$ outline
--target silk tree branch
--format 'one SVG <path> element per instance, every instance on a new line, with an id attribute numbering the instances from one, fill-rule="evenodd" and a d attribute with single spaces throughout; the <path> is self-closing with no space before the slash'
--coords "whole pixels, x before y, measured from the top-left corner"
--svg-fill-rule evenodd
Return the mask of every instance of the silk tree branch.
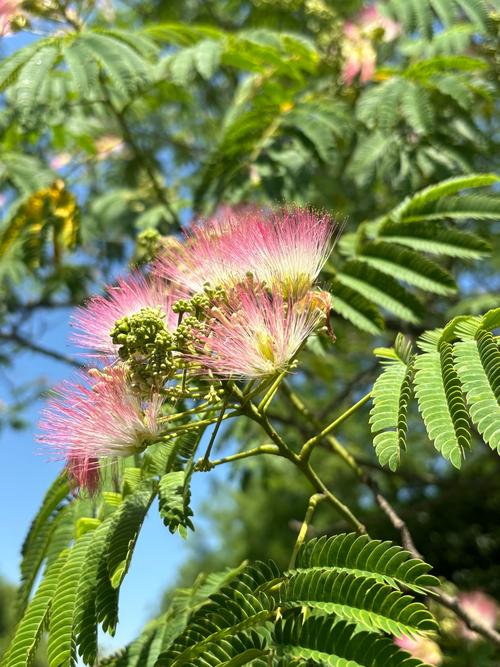
<path id="1" fill-rule="evenodd" d="M 139 161 L 142 165 L 149 179 L 158 200 L 166 209 L 169 213 L 177 229 L 181 229 L 180 221 L 167 196 L 164 185 L 159 179 L 152 162 L 149 156 L 136 141 L 127 121 L 125 112 L 117 107 L 114 103 L 104 83 L 101 81 L 102 86 L 105 99 L 105 104 L 112 113 L 117 121 L 122 131 L 124 140 Z"/>
<path id="2" fill-rule="evenodd" d="M 348 521 L 355 529 L 359 534 L 366 534 L 366 529 L 364 525 L 343 502 L 332 493 L 311 466 L 308 461 L 303 459 L 291 450 L 267 418 L 252 401 L 245 400 L 245 396 L 238 387 L 234 383 L 230 383 L 231 389 L 242 403 L 242 414 L 246 414 L 249 418 L 258 423 L 271 440 L 277 447 L 280 455 L 293 463 L 309 481 L 317 493 L 324 495 L 326 500 L 334 507 L 336 511 Z"/>
<path id="3" fill-rule="evenodd" d="M 80 369 L 84 367 L 84 366 L 70 356 L 64 354 L 36 343 L 14 331 L 8 332 L 0 332 L 0 340 L 16 345 L 27 350 L 29 350 Z"/>
<path id="4" fill-rule="evenodd" d="M 403 546 L 416 558 L 422 559 L 422 556 L 417 549 L 409 529 L 406 523 L 380 491 L 378 484 L 372 476 L 356 462 L 347 449 L 342 446 L 335 437 L 328 432 L 323 438 L 331 448 L 351 469 L 362 483 L 366 485 L 372 492 L 377 504 L 387 517 L 394 528 L 399 531 Z M 500 647 L 500 634 L 481 620 L 470 615 L 460 604 L 458 598 L 451 596 L 437 588 L 431 588 L 428 593 L 436 602 L 453 611 L 467 626 L 471 630 L 481 635 Z M 320 423 L 298 396 L 286 384 L 282 384 L 285 395 L 299 414 L 312 424 L 313 428 L 321 428 Z"/>

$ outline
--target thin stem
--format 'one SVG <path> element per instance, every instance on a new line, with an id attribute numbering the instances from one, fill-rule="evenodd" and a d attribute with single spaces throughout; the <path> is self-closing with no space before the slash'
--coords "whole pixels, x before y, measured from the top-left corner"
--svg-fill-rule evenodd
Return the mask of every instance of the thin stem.
<path id="1" fill-rule="evenodd" d="M 205 419 L 206 420 L 199 420 L 184 424 L 174 429 L 163 432 L 161 436 L 162 438 L 166 437 L 175 436 L 185 431 L 196 429 L 202 426 L 207 426 L 216 423 L 217 419 Z M 223 420 L 229 419 L 240 414 L 240 411 L 235 411 L 228 414 L 224 414 L 221 419 L 220 416 L 218 419 Z"/>
<path id="2" fill-rule="evenodd" d="M 84 368 L 84 366 L 74 359 L 64 354 L 52 349 L 40 345 L 22 336 L 13 330 L 12 332 L 6 333 L 0 332 L 0 340 L 13 343 L 21 347 L 43 355 L 53 359 L 80 369 Z"/>
<path id="3" fill-rule="evenodd" d="M 343 517 L 353 526 L 358 533 L 363 534 L 367 534 L 367 530 L 363 523 L 359 521 L 349 508 L 332 493 L 308 463 L 299 459 L 300 463 L 298 465 L 299 469 L 303 472 L 304 476 L 309 480 L 316 491 L 324 495 L 329 502 L 337 511 Z"/>
<path id="4" fill-rule="evenodd" d="M 208 402 L 207 402 L 200 405 L 187 410 L 170 415 L 167 415 L 158 419 L 159 424 L 163 422 L 170 423 L 183 418 L 186 416 L 190 416 L 202 413 L 208 414 L 207 413 L 216 411 L 219 409 L 217 406 L 213 406 Z"/>
<path id="5" fill-rule="evenodd" d="M 290 560 L 288 569 L 292 570 L 295 566 L 296 559 L 299 551 L 307 536 L 310 524 L 317 506 L 320 502 L 326 499 L 325 494 L 317 493 L 310 497 L 305 516 L 298 534 Z"/>
<path id="6" fill-rule="evenodd" d="M 223 404 L 215 426 L 211 435 L 203 460 L 202 465 L 207 466 L 209 465 L 209 458 L 217 435 L 220 428 L 229 399 L 229 397 L 227 397 Z"/>
<path id="7" fill-rule="evenodd" d="M 258 406 L 258 411 L 264 414 L 267 412 L 268 407 L 275 395 L 287 371 L 283 371 L 278 375 L 269 388 L 260 402 Z"/>
<path id="8" fill-rule="evenodd" d="M 356 517 L 347 506 L 343 503 L 330 491 L 312 468 L 307 461 L 302 459 L 290 449 L 269 421 L 266 416 L 259 412 L 258 408 L 251 401 L 246 407 L 246 412 L 247 416 L 257 422 L 276 445 L 279 449 L 281 455 L 291 461 L 303 474 L 310 482 L 316 491 L 325 495 L 330 504 L 361 534 L 366 533 L 366 528 Z"/>
<path id="9" fill-rule="evenodd" d="M 116 107 L 104 85 L 103 86 L 106 104 L 115 117 L 122 131 L 125 140 L 129 147 L 135 154 L 143 166 L 145 171 L 148 176 L 154 191 L 159 201 L 168 211 L 175 225 L 180 229 L 181 227 L 180 222 L 167 197 L 164 185 L 159 179 L 148 154 L 140 147 L 128 125 L 124 112 Z"/>
<path id="10" fill-rule="evenodd" d="M 270 444 L 266 444 L 255 448 L 237 453 L 209 462 L 209 469 L 227 463 L 231 463 L 240 460 L 260 455 L 267 454 L 276 455 L 280 456 L 280 450 L 276 445 Z M 205 470 L 205 468 L 198 467 L 204 460 L 203 458 L 197 465 L 196 470 Z"/>
<path id="11" fill-rule="evenodd" d="M 304 444 L 300 453 L 300 458 L 305 461 L 308 460 L 315 446 L 333 430 L 355 413 L 359 408 L 366 404 L 371 397 L 371 392 L 365 395 L 365 396 L 343 413 L 320 432 L 311 438 Z"/>

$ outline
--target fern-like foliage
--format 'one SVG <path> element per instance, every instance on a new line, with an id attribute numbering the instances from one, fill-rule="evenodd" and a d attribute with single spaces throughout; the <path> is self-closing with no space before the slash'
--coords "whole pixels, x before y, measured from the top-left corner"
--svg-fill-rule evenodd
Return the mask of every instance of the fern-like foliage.
<path id="1" fill-rule="evenodd" d="M 356 625 L 325 617 L 312 617 L 304 621 L 297 615 L 283 620 L 276 624 L 273 635 L 277 648 L 276 653 L 280 657 L 297 664 L 297 660 L 311 661 L 298 664 L 327 664 L 339 667 L 343 665 L 354 664 L 360 667 L 415 667 L 421 663 L 398 649 L 391 639 L 365 631 L 360 632 Z"/>
<path id="2" fill-rule="evenodd" d="M 383 360 L 384 370 L 375 383 L 373 390 L 373 405 L 370 415 L 370 423 L 374 438 L 373 442 L 376 454 L 381 465 L 387 465 L 392 470 L 396 470 L 399 464 L 401 451 L 406 449 L 406 440 L 408 425 L 407 414 L 412 392 L 412 381 L 414 373 L 413 364 L 413 355 L 410 346 L 402 335 L 398 335 L 395 344 L 394 350 L 381 348 L 375 350 L 375 354 Z"/>
<path id="3" fill-rule="evenodd" d="M 375 305 L 360 293 L 344 285 L 338 280 L 334 279 L 328 286 L 332 296 L 331 302 L 332 310 L 351 322 L 359 328 L 370 333 L 375 334 L 379 333 L 384 325 L 384 321 Z"/>
<path id="4" fill-rule="evenodd" d="M 357 576 L 372 578 L 377 581 L 399 589 L 410 589 L 418 593 L 424 592 L 426 587 L 438 585 L 438 579 L 428 574 L 430 566 L 422 561 L 414 558 L 408 551 L 387 541 L 372 540 L 366 536 L 358 536 L 353 533 L 337 535 L 329 538 L 323 537 L 311 540 L 301 547 L 298 553 L 295 566 L 295 570 L 330 569 L 340 572 L 348 572 Z"/>
<path id="5" fill-rule="evenodd" d="M 41 583 L 16 629 L 14 637 L 5 655 L 2 663 L 3 667 L 23 667 L 31 664 L 49 617 L 50 611 L 61 574 L 64 569 L 68 556 L 68 552 L 63 552 L 54 564 L 48 567 Z"/>
<path id="6" fill-rule="evenodd" d="M 478 326 L 473 339 L 469 338 L 467 331 L 462 334 L 463 339 L 454 345 L 457 371 L 467 398 L 470 417 L 483 438 L 493 450 L 500 452 L 500 353 L 498 339 L 489 331 L 485 328 L 484 317 L 483 322 Z M 492 323 L 493 326 L 498 326 L 498 322 Z"/>
<path id="7" fill-rule="evenodd" d="M 405 360 L 401 353 L 402 337 L 398 337 L 396 349 L 375 351 L 385 362 L 385 369 L 373 387 L 373 406 L 370 419 L 376 452 L 382 465 L 388 464 L 392 469 L 398 465 L 400 448 L 397 444 L 397 435 L 405 431 L 411 384 L 414 390 L 427 433 L 438 451 L 458 469 L 471 445 L 471 421 L 493 450 L 500 451 L 500 353 L 498 339 L 492 332 L 500 326 L 500 309 L 496 308 L 481 316 L 459 316 L 443 328 L 426 332 L 417 340 L 421 353 Z"/>
<path id="8" fill-rule="evenodd" d="M 138 35 L 118 30 L 85 30 L 81 32 L 46 38 L 23 48 L 3 60 L 0 66 L 0 90 L 11 89 L 12 100 L 25 123 L 36 109 L 47 105 L 50 101 L 50 78 L 60 63 L 65 64 L 70 86 L 85 99 L 95 99 L 99 97 L 100 91 L 99 81 L 101 76 L 108 81 L 117 94 L 127 97 L 133 94 L 150 81 L 150 63 L 157 57 L 158 49 L 150 39 L 143 35 Z"/>
<path id="9" fill-rule="evenodd" d="M 335 278 L 331 288 L 333 309 L 358 327 L 375 334 L 382 324 L 377 315 L 377 306 L 401 319 L 415 323 L 422 317 L 423 309 L 418 296 L 401 285 L 400 281 L 425 292 L 443 295 L 451 294 L 457 289 L 453 276 L 436 262 L 422 254 L 471 259 L 478 259 L 492 251 L 489 243 L 476 234 L 451 227 L 449 221 L 495 219 L 500 218 L 500 200 L 495 193 L 461 194 L 462 190 L 490 186 L 498 182 L 498 176 L 490 174 L 472 174 L 451 178 L 428 187 L 405 200 L 391 211 L 375 220 L 362 223 L 355 233 L 344 235 L 339 244 L 340 252 L 348 261 L 335 270 L 328 264 L 327 271 L 334 273 Z"/>
<path id="10" fill-rule="evenodd" d="M 487 32 L 493 27 L 489 16 L 487 3 L 483 0 L 387 0 L 386 7 L 408 32 L 418 30 L 423 37 L 429 38 L 436 29 L 436 25 L 449 26 L 462 16 L 472 23 L 475 29 L 480 32 Z"/>
<path id="11" fill-rule="evenodd" d="M 441 223 L 434 221 L 423 221 L 416 225 L 411 222 L 395 223 L 389 222 L 380 229 L 380 237 L 385 241 L 409 247 L 416 251 L 445 256 L 476 259 L 480 258 L 491 251 L 490 245 L 477 235 L 448 227 Z"/>
<path id="12" fill-rule="evenodd" d="M 344 285 L 362 294 L 377 305 L 405 320 L 412 322 L 418 322 L 423 313 L 423 306 L 416 296 L 400 285 L 395 278 L 363 262 L 356 260 L 351 260 L 345 264 L 337 275 L 337 279 Z"/>
<path id="13" fill-rule="evenodd" d="M 312 664 L 346 664 L 345 660 L 359 660 L 358 665 L 377 665 L 383 654 L 393 666 L 416 667 L 422 664 L 398 649 L 384 634 L 426 634 L 435 630 L 435 622 L 427 608 L 406 592 L 423 594 L 438 581 L 429 574 L 429 566 L 398 546 L 352 533 L 312 540 L 299 548 L 294 569 L 284 573 L 272 562 L 247 565 L 198 579 L 193 588 L 180 590 L 173 597 L 170 608 L 161 616 L 147 625 L 142 634 L 128 648 L 101 662 L 109 667 L 204 665 L 242 665 L 265 659 L 267 664 L 279 665 L 301 658 Z M 109 498 L 117 508 L 103 519 L 80 518 L 75 544 L 69 549 L 65 549 L 49 567 L 16 632 L 14 640 L 5 658 L 5 667 L 28 666 L 44 628 L 49 630 L 48 652 L 50 664 L 58 667 L 74 665 L 79 653 L 85 664 L 94 664 L 97 654 L 97 621 L 112 630 L 116 622 L 118 584 L 121 578 L 142 516 L 152 497 L 150 481 L 144 479 L 119 502 L 117 497 Z M 313 615 L 306 621 L 302 611 L 307 607 Z"/>
<path id="14" fill-rule="evenodd" d="M 201 598 L 201 588 L 197 588 L 196 605 L 188 614 L 185 627 L 167 649 L 160 653 L 155 664 L 155 651 L 161 643 L 159 628 L 164 627 L 168 634 L 173 622 L 187 609 L 174 600 L 175 617 L 169 611 L 146 628 L 142 635 L 124 652 L 104 663 L 110 667 L 131 667 L 140 653 L 145 664 L 174 667 L 185 665 L 277 665 L 295 664 L 347 666 L 349 659 L 362 666 L 388 664 L 396 666 L 415 667 L 423 664 L 397 648 L 384 632 L 425 634 L 435 629 L 435 622 L 427 609 L 400 589 L 424 593 L 427 586 L 435 585 L 437 580 L 428 574 L 429 567 L 398 546 L 354 534 L 344 534 L 329 538 L 321 538 L 304 544 L 298 552 L 295 570 L 282 573 L 273 563 L 257 563 L 229 573 L 230 581 L 207 599 Z M 194 599 L 192 595 L 183 595 L 183 600 Z"/>
<path id="15" fill-rule="evenodd" d="M 423 290 L 439 294 L 448 294 L 454 292 L 456 288 L 454 281 L 451 275 L 436 264 L 415 252 L 383 241 L 364 243 L 359 251 L 359 257 L 368 264 L 389 275 L 397 275 L 402 281 L 416 286 Z"/>
<path id="16" fill-rule="evenodd" d="M 37 645 L 44 631 L 48 628 L 48 653 L 50 666 L 69 667 L 75 665 L 79 654 L 86 665 L 94 664 L 98 653 L 98 624 L 105 631 L 114 634 L 118 619 L 119 589 L 128 570 L 142 525 L 148 511 L 162 486 L 164 513 L 172 525 L 187 521 L 190 515 L 188 486 L 194 454 L 204 429 L 194 427 L 189 434 L 152 447 L 142 459 L 141 466 L 125 461 L 122 473 L 121 494 L 107 487 L 97 500 L 70 498 L 66 475 L 61 475 L 51 486 L 23 546 L 23 583 L 20 594 L 21 608 L 25 607 L 40 569 L 45 563 L 45 571 L 40 584 L 20 621 L 5 660 L 5 667 L 29 667 Z M 161 628 L 162 641 L 155 633 L 155 655 L 166 648 L 183 627 L 190 609 L 186 605 L 186 612 L 180 615 L 174 610 L 170 615 L 175 632 Z M 169 487 L 163 482 L 169 475 L 182 476 L 182 482 Z M 207 581 L 208 592 L 216 589 L 217 581 L 211 587 Z M 229 582 L 231 573 L 225 573 Z"/>
<path id="17" fill-rule="evenodd" d="M 459 379 L 454 365 L 452 344 L 442 341 L 438 351 L 423 352 L 416 360 L 415 391 L 424 422 L 429 436 L 434 442 L 435 446 L 445 458 L 449 459 L 454 466 L 459 468 L 467 450 L 470 446 L 471 437 L 468 419 Z"/>
<path id="18" fill-rule="evenodd" d="M 24 611 L 34 583 L 47 552 L 54 529 L 57 524 L 56 519 L 63 505 L 64 501 L 68 500 L 70 490 L 66 475 L 63 474 L 57 477 L 46 493 L 39 510 L 31 525 L 22 547 L 21 576 L 21 585 L 18 591 L 18 607 L 20 614 Z"/>

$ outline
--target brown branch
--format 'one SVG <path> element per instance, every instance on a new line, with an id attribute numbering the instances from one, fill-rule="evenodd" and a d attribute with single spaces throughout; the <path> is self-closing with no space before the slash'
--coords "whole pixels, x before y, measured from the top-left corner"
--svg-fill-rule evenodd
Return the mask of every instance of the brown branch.
<path id="1" fill-rule="evenodd" d="M 498 646 L 500 646 L 500 633 L 479 618 L 471 616 L 461 605 L 457 597 L 448 594 L 436 588 L 432 588 L 430 597 L 443 606 L 454 612 L 467 626 L 471 630 L 479 634 L 488 639 Z"/>
<path id="2" fill-rule="evenodd" d="M 52 349 L 42 346 L 28 339 L 14 331 L 6 333 L 4 332 L 0 332 L 0 339 L 8 343 L 12 343 L 18 346 L 45 356 L 80 369 L 84 366 L 71 357 Z"/>
<path id="3" fill-rule="evenodd" d="M 153 165 L 148 155 L 142 149 L 136 141 L 134 136 L 128 125 L 124 111 L 116 107 L 111 98 L 104 84 L 102 86 L 106 105 L 114 115 L 122 131 L 125 142 L 141 163 L 151 183 L 153 189 L 159 201 L 166 209 L 169 213 L 178 229 L 181 229 L 180 222 L 167 197 L 163 183 L 159 180 Z"/>

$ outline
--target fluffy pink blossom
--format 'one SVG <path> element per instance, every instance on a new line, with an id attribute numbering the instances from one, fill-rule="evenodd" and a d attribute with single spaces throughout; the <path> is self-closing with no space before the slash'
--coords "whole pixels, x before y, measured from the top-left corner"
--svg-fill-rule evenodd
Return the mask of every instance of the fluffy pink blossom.
<path id="1" fill-rule="evenodd" d="M 63 168 L 69 164 L 72 157 L 70 153 L 66 152 L 56 153 L 50 160 L 49 163 L 50 168 L 54 170 L 58 170 Z"/>
<path id="2" fill-rule="evenodd" d="M 155 271 L 175 285 L 192 293 L 201 292 L 206 284 L 214 285 L 230 285 L 244 278 L 246 272 L 242 262 L 242 249 L 235 244 L 234 240 L 238 230 L 238 219 L 230 213 L 226 213 L 221 216 L 211 218 L 203 224 L 196 224 L 187 232 L 183 243 L 170 243 L 155 264 Z"/>
<path id="3" fill-rule="evenodd" d="M 117 156 L 124 152 L 125 145 L 121 137 L 112 135 L 105 135 L 95 140 L 96 156 L 98 160 L 103 160 L 113 155 Z"/>
<path id="4" fill-rule="evenodd" d="M 119 365 L 89 374 L 81 373 L 77 382 L 64 381 L 42 412 L 37 441 L 50 447 L 57 457 L 66 458 L 69 472 L 77 484 L 95 490 L 98 478 L 98 459 L 102 457 L 124 457 L 141 450 L 155 439 L 159 432 L 158 418 L 161 412 L 162 398 L 154 394 L 148 402 L 142 401 L 131 389 L 123 366 Z"/>
<path id="5" fill-rule="evenodd" d="M 413 656 L 425 662 L 426 664 L 438 666 L 442 664 L 443 656 L 440 648 L 438 644 L 430 639 L 422 637 L 419 637 L 414 639 L 403 635 L 402 637 L 394 639 L 395 644 L 408 652 Z"/>
<path id="6" fill-rule="evenodd" d="M 380 13 L 376 5 L 373 4 L 362 9 L 358 15 L 357 23 L 362 28 L 363 32 L 374 39 L 379 33 L 383 41 L 388 42 L 393 40 L 400 34 L 401 30 L 400 24 L 396 22 Z"/>
<path id="7" fill-rule="evenodd" d="M 144 308 L 160 308 L 161 313 L 165 316 L 165 323 L 167 328 L 173 330 L 176 326 L 178 317 L 172 310 L 173 303 L 180 298 L 180 294 L 174 293 L 168 289 L 165 283 L 157 277 L 146 278 L 140 272 L 135 272 L 126 278 L 120 279 L 117 285 L 108 288 L 106 296 L 97 296 L 90 299 L 85 306 L 78 308 L 72 317 L 72 323 L 76 331 L 71 338 L 81 347 L 92 351 L 91 356 L 108 357 L 116 353 L 117 348 L 111 340 L 110 333 L 116 321 L 126 316 L 132 315 Z"/>
<path id="8" fill-rule="evenodd" d="M 100 484 L 100 470 L 99 459 L 85 455 L 74 454 L 69 454 L 66 464 L 66 468 L 69 480 L 71 485 L 77 488 L 86 489 L 92 495 L 96 493 Z"/>
<path id="9" fill-rule="evenodd" d="M 349 86 L 359 74 L 360 82 L 365 83 L 373 78 L 376 64 L 376 51 L 373 44 L 379 40 L 386 42 L 394 40 L 400 33 L 400 28 L 399 24 L 380 13 L 375 5 L 370 5 L 362 10 L 353 21 L 346 21 L 343 28 L 344 38 L 342 45 L 342 51 L 344 62 L 342 73 L 343 82 Z"/>
<path id="10" fill-rule="evenodd" d="M 475 619 L 482 621 L 491 628 L 495 628 L 498 617 L 499 606 L 495 600 L 481 591 L 470 591 L 472 592 L 463 593 L 458 596 L 459 601 L 462 607 Z M 465 639 L 474 640 L 478 639 L 478 634 L 472 631 L 462 622 L 460 622 L 460 633 Z"/>
<path id="11" fill-rule="evenodd" d="M 206 332 L 198 332 L 196 347 L 198 353 L 191 358 L 201 368 L 200 373 L 210 370 L 219 377 L 257 378 L 271 376 L 286 369 L 307 338 L 320 324 L 325 314 L 318 308 L 304 301 L 294 303 L 291 299 L 284 299 L 280 292 L 275 291 L 271 294 L 263 290 L 256 289 L 250 281 L 235 288 L 224 302 L 210 311 Z"/>
<path id="12" fill-rule="evenodd" d="M 13 18 L 20 13 L 21 0 L 0 0 L 0 37 L 8 35 L 11 31 L 10 27 L 10 23 Z"/>
<path id="13" fill-rule="evenodd" d="M 332 250 L 334 226 L 329 216 L 317 214 L 309 210 L 293 209 L 283 209 L 266 217 L 262 221 L 257 218 L 249 221 L 247 235 L 247 241 L 254 244 L 250 271 L 257 279 L 273 289 L 283 289 L 286 296 L 291 295 L 297 297 L 304 296 L 311 287 Z"/>
<path id="14" fill-rule="evenodd" d="M 168 248 L 155 266 L 158 273 L 172 282 L 192 292 L 201 291 L 206 284 L 230 287 L 243 280 L 250 274 L 259 282 L 263 282 L 271 289 L 281 289 L 286 297 L 290 294 L 301 296 L 309 290 L 331 251 L 334 226 L 329 216 L 300 209 L 282 209 L 274 212 L 247 209 L 239 212 L 227 212 L 200 225 L 196 225 L 184 244 Z"/>

